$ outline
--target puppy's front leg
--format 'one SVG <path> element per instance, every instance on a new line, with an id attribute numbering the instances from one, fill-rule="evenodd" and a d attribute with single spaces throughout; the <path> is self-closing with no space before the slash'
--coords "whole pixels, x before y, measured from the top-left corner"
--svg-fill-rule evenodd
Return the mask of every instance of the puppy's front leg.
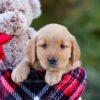
<path id="1" fill-rule="evenodd" d="M 21 63 L 18 64 L 13 71 L 11 76 L 13 81 L 17 83 L 20 82 L 21 82 L 26 79 L 28 75 L 30 72 L 30 65 L 34 65 L 35 59 L 35 34 L 34 37 L 31 39 L 29 41 L 26 47 L 26 51 L 25 49 L 23 60 L 22 59 Z"/>
<path id="2" fill-rule="evenodd" d="M 58 72 L 54 71 L 56 72 L 50 71 L 46 71 L 45 79 L 46 83 L 50 84 L 48 85 L 53 85 L 58 83 L 61 79 L 62 75 L 62 71 L 56 71 Z"/>
<path id="3" fill-rule="evenodd" d="M 24 59 L 16 66 L 11 75 L 12 80 L 16 83 L 24 81 L 26 78 L 27 80 L 27 77 L 30 72 L 30 68 L 28 63 L 26 59 Z"/>

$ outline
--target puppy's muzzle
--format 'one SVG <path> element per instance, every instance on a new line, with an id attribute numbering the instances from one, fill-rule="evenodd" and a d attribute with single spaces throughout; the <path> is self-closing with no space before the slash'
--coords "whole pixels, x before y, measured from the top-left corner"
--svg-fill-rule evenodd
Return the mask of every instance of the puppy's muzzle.
<path id="1" fill-rule="evenodd" d="M 56 57 L 50 56 L 52 57 L 48 57 L 48 62 L 51 67 L 55 67 L 57 64 L 58 59 Z"/>

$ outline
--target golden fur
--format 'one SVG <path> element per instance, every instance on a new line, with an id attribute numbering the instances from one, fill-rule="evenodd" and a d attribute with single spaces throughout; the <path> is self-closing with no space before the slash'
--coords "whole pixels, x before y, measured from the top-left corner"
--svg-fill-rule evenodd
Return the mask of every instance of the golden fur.
<path id="1" fill-rule="evenodd" d="M 62 74 L 63 74 L 70 70 L 75 62 L 78 60 L 79 60 L 80 54 L 80 50 L 78 45 L 74 36 L 70 34 L 70 33 L 67 29 L 67 28 L 61 25 L 57 24 L 49 24 L 40 29 L 29 42 L 25 52 L 25 54 L 24 58 L 21 63 L 17 66 L 15 68 L 12 73 L 12 80 L 15 82 L 21 82 L 26 79 L 28 75 L 30 72 L 30 67 L 37 69 L 38 69 L 39 65 L 40 66 L 44 69 L 46 70 L 45 80 L 49 85 L 53 85 L 57 83 L 61 80 Z M 56 58 L 57 58 L 57 65 L 56 63 L 55 67 L 51 67 L 48 63 L 48 62 L 47 58 L 52 56 Z"/>

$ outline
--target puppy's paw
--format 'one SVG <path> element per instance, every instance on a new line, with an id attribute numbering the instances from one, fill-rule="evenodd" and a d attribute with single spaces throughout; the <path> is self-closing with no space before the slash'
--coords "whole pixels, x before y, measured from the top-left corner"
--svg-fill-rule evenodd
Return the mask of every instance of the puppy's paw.
<path id="1" fill-rule="evenodd" d="M 52 86 L 53 85 L 58 84 L 56 83 L 60 82 L 61 78 L 61 75 L 55 74 L 49 74 L 47 73 L 45 77 L 45 82 Z"/>
<path id="2" fill-rule="evenodd" d="M 26 78 L 27 80 L 27 77 L 30 72 L 30 68 L 27 66 L 16 66 L 16 67 L 13 71 L 11 75 L 12 80 L 16 83 L 18 83 L 24 81 Z"/>

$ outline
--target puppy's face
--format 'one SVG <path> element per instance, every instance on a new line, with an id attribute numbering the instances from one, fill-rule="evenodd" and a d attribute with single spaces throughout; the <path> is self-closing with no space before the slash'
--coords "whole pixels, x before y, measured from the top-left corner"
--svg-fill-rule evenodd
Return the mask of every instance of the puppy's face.
<path id="1" fill-rule="evenodd" d="M 68 31 L 69 30 L 65 29 L 65 27 L 58 25 L 51 25 L 53 24 L 46 26 L 39 30 L 36 42 L 36 54 L 39 61 L 42 67 L 47 70 L 54 71 L 60 70 L 66 67 L 70 62 L 72 55 L 72 37 Z"/>

